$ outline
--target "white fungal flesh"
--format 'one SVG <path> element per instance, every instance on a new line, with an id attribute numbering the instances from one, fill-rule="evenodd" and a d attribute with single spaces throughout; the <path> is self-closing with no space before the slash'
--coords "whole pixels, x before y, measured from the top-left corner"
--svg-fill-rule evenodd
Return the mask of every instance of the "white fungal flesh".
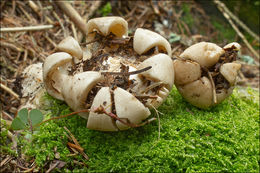
<path id="1" fill-rule="evenodd" d="M 69 36 L 63 40 L 58 44 L 57 49 L 61 51 L 66 52 L 70 54 L 78 59 L 82 59 L 83 55 L 83 52 L 79 44 L 73 37 Z"/>
<path id="2" fill-rule="evenodd" d="M 182 58 L 189 59 L 194 61 L 198 63 L 202 66 L 209 67 L 217 63 L 219 59 L 219 58 L 224 52 L 224 50 L 220 47 L 213 43 L 205 42 L 202 42 L 195 44 L 186 49 L 180 56 Z"/>
<path id="3" fill-rule="evenodd" d="M 139 75 L 145 76 L 148 79 L 150 79 L 154 81 L 160 81 L 169 86 L 167 87 L 170 88 L 171 88 L 174 82 L 174 74 L 172 61 L 170 57 L 168 55 L 159 53 L 161 54 L 159 54 L 155 55 L 147 59 L 140 64 L 138 68 L 141 69 L 149 66 L 153 66 L 152 67 L 151 69 L 146 71 Z"/>
<path id="4" fill-rule="evenodd" d="M 199 64 L 195 62 L 189 61 L 176 60 L 172 63 L 174 64 L 175 76 L 175 83 L 179 85 L 181 85 L 189 83 L 199 79 L 201 76 L 201 68 Z"/>
<path id="5" fill-rule="evenodd" d="M 231 48 L 233 47 L 231 46 L 235 46 L 239 51 L 241 48 L 240 44 L 236 43 L 238 42 L 233 42 L 228 44 L 223 47 L 224 49 Z"/>
<path id="6" fill-rule="evenodd" d="M 218 93 L 216 95 L 217 99 L 217 103 L 219 103 L 226 99 L 226 98 L 232 94 L 234 87 L 230 87 L 230 88 L 226 90 L 227 89 L 223 89 Z"/>
<path id="7" fill-rule="evenodd" d="M 101 106 L 105 109 L 106 112 L 112 112 L 112 101 L 111 95 L 109 89 L 109 87 L 104 87 L 100 89 L 94 99 L 93 103 L 91 107 L 91 111 L 89 114 L 87 125 L 87 128 L 96 130 L 107 131 L 117 131 L 118 129 L 115 125 L 114 121 L 112 118 L 105 114 L 99 114 L 94 112 L 94 110 L 95 110 Z"/>
<path id="8" fill-rule="evenodd" d="M 64 81 L 62 89 L 62 95 L 66 103 L 75 111 L 77 111 L 85 109 L 85 102 L 87 98 L 89 92 L 96 84 L 98 82 L 102 79 L 100 72 L 91 71 L 87 71 L 87 72 L 80 73 L 68 78 L 67 82 L 65 81 Z M 88 113 L 80 113 L 81 117 L 87 118 Z"/>
<path id="9" fill-rule="evenodd" d="M 179 91 L 185 99 L 186 99 L 192 104 L 201 108 L 206 108 L 212 105 L 213 97 L 212 90 L 212 86 L 208 78 L 206 77 L 202 77 L 201 79 L 179 87 Z"/>
<path id="10" fill-rule="evenodd" d="M 118 117 L 126 121 L 127 123 L 126 119 L 127 119 L 131 122 L 129 123 L 138 124 L 143 120 L 146 119 L 150 114 L 150 113 L 149 109 L 144 106 L 138 99 L 128 92 L 119 87 L 115 89 L 114 94 L 114 98 L 116 113 Z M 117 120 L 116 122 L 117 126 L 120 130 L 124 130 L 129 128 L 129 126 L 125 125 Z"/>
<path id="11" fill-rule="evenodd" d="M 236 78 L 238 74 L 239 69 L 241 68 L 241 64 L 233 63 L 227 63 L 223 64 L 220 68 L 220 72 L 232 86 L 235 84 Z"/>
<path id="12" fill-rule="evenodd" d="M 116 17 L 110 16 L 112 17 L 105 17 L 95 18 L 88 21 L 87 26 L 87 34 L 89 34 L 94 31 L 98 31 L 99 32 L 103 35 L 106 36 L 111 33 L 112 33 L 118 37 L 127 36 L 128 27 L 128 23 L 122 18 L 120 17 Z"/>
<path id="13" fill-rule="evenodd" d="M 63 52 L 57 52 L 59 53 L 55 53 L 47 57 L 43 65 L 43 79 L 45 87 L 48 93 L 52 96 L 58 99 L 63 100 L 64 100 L 61 92 L 61 88 L 63 85 L 63 83 L 68 75 L 67 74 L 66 70 L 61 66 L 65 65 L 66 66 L 71 63 L 72 59 L 72 57 L 70 54 Z"/>
<path id="14" fill-rule="evenodd" d="M 145 53 L 152 48 L 157 46 L 158 50 L 159 49 L 165 50 L 168 54 L 170 57 L 171 55 L 171 47 L 169 43 L 165 38 L 160 35 L 156 33 L 146 29 L 138 28 L 135 32 L 134 36 L 134 40 L 133 45 L 134 49 L 137 53 L 141 55 L 141 54 Z"/>

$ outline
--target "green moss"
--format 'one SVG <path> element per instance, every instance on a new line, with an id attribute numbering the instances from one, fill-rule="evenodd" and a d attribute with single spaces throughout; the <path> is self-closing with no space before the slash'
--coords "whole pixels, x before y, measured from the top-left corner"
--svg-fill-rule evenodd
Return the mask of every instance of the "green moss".
<path id="1" fill-rule="evenodd" d="M 103 16 L 107 16 L 108 14 L 112 12 L 112 7 L 110 3 L 111 2 L 107 2 L 98 12 Z"/>
<path id="2" fill-rule="evenodd" d="M 0 146 L 0 152 L 2 155 L 6 155 L 6 154 L 8 155 L 17 156 L 17 155 L 14 150 L 11 149 L 12 144 L 10 139 L 8 137 L 8 127 L 5 121 L 3 120 L 1 120 L 1 124 L 0 139 L 1 148 Z"/>
<path id="3" fill-rule="evenodd" d="M 26 145 L 25 150 L 28 155 L 36 157 L 37 164 L 42 166 L 48 159 L 52 161 L 55 145 L 61 157 L 60 159 L 68 162 L 63 171 L 71 172 L 69 170 L 74 169 L 74 172 L 178 172 L 196 172 L 200 171 L 205 172 L 227 171 L 242 172 L 259 172 L 259 103 L 250 97 L 241 97 L 237 91 L 228 99 L 216 107 L 206 110 L 201 110 L 184 101 L 175 88 L 171 92 L 169 97 L 166 101 L 158 110 L 164 114 L 160 116 L 161 126 L 161 135 L 158 141 L 158 124 L 156 121 L 142 127 L 114 133 L 94 131 L 86 128 L 86 120 L 76 116 L 50 122 L 42 125 L 38 134 L 34 135 L 33 142 Z M 74 135 L 91 160 L 87 161 L 81 156 L 68 157 L 69 151 L 66 145 L 68 140 L 64 134 L 63 126 L 66 126 Z M 52 105 L 59 107 L 58 102 L 64 110 L 59 110 L 60 114 L 65 114 L 69 112 L 68 107 L 62 102 L 52 99 L 56 104 Z M 73 160 L 84 161 L 90 168 L 83 168 L 73 164 Z M 259 94 L 249 89 L 248 91 L 258 96 Z"/>

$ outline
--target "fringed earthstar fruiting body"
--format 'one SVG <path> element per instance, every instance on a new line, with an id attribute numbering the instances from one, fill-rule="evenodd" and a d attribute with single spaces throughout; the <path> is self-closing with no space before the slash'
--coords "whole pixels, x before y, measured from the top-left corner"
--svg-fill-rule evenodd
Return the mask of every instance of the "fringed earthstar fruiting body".
<path id="1" fill-rule="evenodd" d="M 240 70 L 241 65 L 235 62 L 240 46 L 238 43 L 231 43 L 222 48 L 213 43 L 205 42 L 200 42 L 189 47 L 182 53 L 178 59 L 174 60 L 175 80 L 175 84 L 178 90 L 185 99 L 193 105 L 202 108 L 207 108 L 211 106 L 215 105 L 221 102 L 231 94 L 234 88 L 239 68 Z"/>
<path id="2" fill-rule="evenodd" d="M 74 112 L 85 109 L 90 109 L 90 113 L 79 113 L 82 117 L 87 118 L 87 127 L 91 129 L 106 131 L 111 131 L 124 130 L 129 128 L 128 124 L 140 124 L 151 115 L 149 108 L 156 108 L 165 100 L 174 83 L 174 73 L 172 61 L 170 57 L 171 53 L 171 47 L 167 40 L 157 33 L 144 29 L 138 28 L 133 36 L 128 37 L 128 25 L 126 21 L 119 17 L 103 17 L 90 20 L 87 24 L 88 29 L 86 46 L 83 49 L 73 37 L 66 37 L 57 47 L 59 51 L 47 57 L 43 64 L 43 80 L 45 88 L 50 95 L 60 100 L 64 100 Z M 116 119 L 109 116 L 103 112 L 116 114 Z M 103 111 L 98 111 L 101 107 Z"/>

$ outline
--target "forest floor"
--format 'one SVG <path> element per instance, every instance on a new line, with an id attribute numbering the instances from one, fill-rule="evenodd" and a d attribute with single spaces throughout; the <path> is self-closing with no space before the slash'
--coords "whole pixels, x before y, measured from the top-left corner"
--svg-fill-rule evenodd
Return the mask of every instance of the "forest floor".
<path id="1" fill-rule="evenodd" d="M 167 39 L 171 44 L 172 50 L 172 57 L 179 56 L 182 51 L 191 45 L 201 41 L 213 42 L 222 47 L 230 42 L 238 42 L 242 47 L 239 61 L 243 66 L 239 74 L 238 85 L 242 88 L 252 87 L 255 90 L 259 90 L 259 61 L 255 55 L 247 47 L 225 19 L 220 20 L 206 13 L 200 4 L 193 1 L 186 2 L 176 1 L 159 1 L 155 3 L 151 1 L 146 2 L 138 1 L 113 1 L 109 3 L 94 1 L 88 1 L 84 2 L 76 1 L 71 4 L 86 22 L 91 18 L 109 15 L 123 17 L 128 23 L 130 33 L 135 31 L 139 27 L 146 28 L 159 33 Z M 46 57 L 54 52 L 57 45 L 63 38 L 70 35 L 77 39 L 80 43 L 84 43 L 84 36 L 76 24 L 71 21 L 62 10 L 58 7 L 56 3 L 47 1 L 36 1 L 34 4 L 29 1 L 14 1 L 1 1 L 1 28 L 48 25 L 47 29 L 32 31 L 10 32 L 1 32 L 0 42 L 1 44 L 1 59 L 0 63 L 1 71 L 1 118 L 10 121 L 14 118 L 21 103 L 20 100 L 21 92 L 18 84 L 23 70 L 29 65 L 38 62 L 43 62 Z M 13 170 L 29 170 L 34 167 L 28 163 L 22 163 L 16 160 L 13 164 Z M 12 168 L 6 166 L 11 159 L 5 155 L 1 155 L 1 170 L 12 170 Z M 256 39 L 249 37 L 250 43 L 255 49 L 259 51 L 259 43 Z M 165 145 L 165 147 L 170 147 L 162 141 L 155 145 Z M 118 138 L 129 141 L 129 139 L 124 139 L 121 132 Z M 43 165 L 43 168 L 50 169 L 49 165 Z M 199 129 L 200 123 L 194 125 Z M 140 134 L 140 130 L 134 132 Z M 133 148 L 129 151 L 133 151 L 137 148 Z M 120 170 L 116 166 L 114 170 Z M 193 168 L 194 171 L 200 168 Z M 205 113 L 201 113 L 201 118 Z M 154 156 L 150 155 L 146 159 Z M 105 171 L 112 168 L 108 167 Z M 221 111 L 216 108 L 215 111 Z M 80 162 L 76 164 L 84 164 Z M 258 119 L 254 116 L 253 119 Z M 155 126 L 150 127 L 155 129 Z M 175 165 L 172 167 L 179 167 Z M 230 115 L 234 116 L 235 113 Z M 246 119 L 246 117 L 241 118 Z"/>

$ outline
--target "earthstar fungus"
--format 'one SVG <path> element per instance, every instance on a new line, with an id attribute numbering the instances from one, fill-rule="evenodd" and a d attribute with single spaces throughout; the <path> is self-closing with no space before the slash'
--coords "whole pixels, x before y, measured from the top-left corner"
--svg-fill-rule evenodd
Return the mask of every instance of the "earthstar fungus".
<path id="1" fill-rule="evenodd" d="M 239 68 L 240 70 L 241 65 L 235 62 L 236 60 L 237 53 L 240 49 L 240 45 L 234 42 L 227 45 L 222 48 L 213 43 L 205 42 L 200 42 L 189 47 L 182 53 L 178 59 L 174 60 L 175 80 L 175 84 L 178 90 L 185 99 L 193 105 L 202 108 L 206 108 L 217 104 L 223 101 L 227 97 L 231 94 L 234 88 Z"/>
<path id="2" fill-rule="evenodd" d="M 149 108 L 158 107 L 166 98 L 174 83 L 174 73 L 172 61 L 169 55 L 171 55 L 171 47 L 167 40 L 157 33 L 144 29 L 138 28 L 133 37 L 128 37 L 128 25 L 126 21 L 119 17 L 103 17 L 89 20 L 87 24 L 88 30 L 86 49 L 82 49 L 76 40 L 72 37 L 65 38 L 57 47 L 60 52 L 55 53 L 47 57 L 43 65 L 43 80 L 45 88 L 50 95 L 60 100 L 64 100 L 74 112 L 85 109 L 90 109 L 90 113 L 79 113 L 82 117 L 87 118 L 87 127 L 91 129 L 106 131 L 126 130 L 129 126 L 102 113 L 93 111 L 102 106 L 106 112 L 111 112 L 123 121 L 135 124 L 140 124 L 151 115 Z"/>

